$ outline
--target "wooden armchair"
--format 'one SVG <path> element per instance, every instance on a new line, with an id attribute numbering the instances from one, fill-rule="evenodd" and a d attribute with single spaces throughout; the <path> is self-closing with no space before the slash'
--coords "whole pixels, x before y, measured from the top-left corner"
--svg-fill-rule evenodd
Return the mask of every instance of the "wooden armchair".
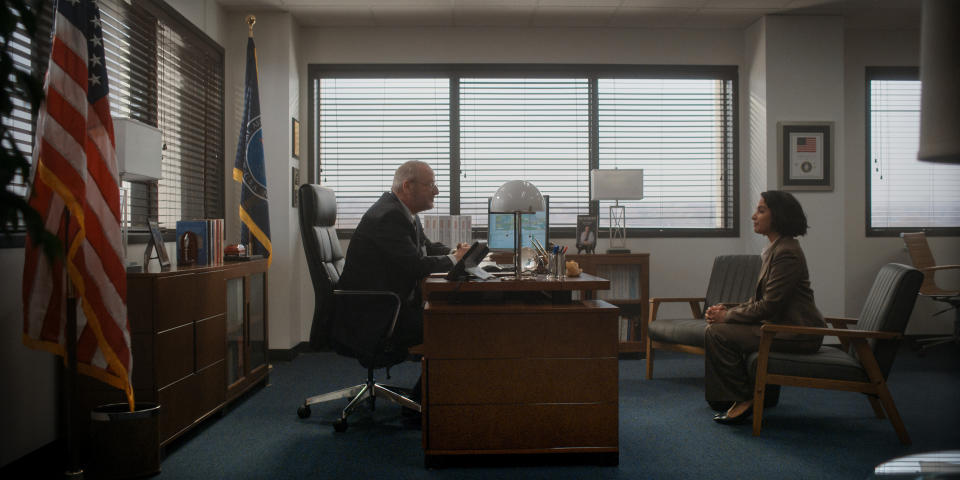
<path id="1" fill-rule="evenodd" d="M 753 434 L 759 435 L 762 425 L 766 385 L 771 384 L 858 392 L 866 394 L 877 418 L 883 418 L 885 410 L 902 444 L 910 445 L 910 439 L 886 383 L 899 343 L 913 308 L 923 277 L 922 273 L 912 267 L 890 263 L 881 268 L 864 304 L 859 319 L 826 318 L 833 328 L 820 328 L 770 324 L 763 325 L 759 351 L 748 357 L 748 363 L 755 374 Z M 787 333 L 823 335 L 840 337 L 843 348 L 823 346 L 813 354 L 801 354 L 770 351 L 776 333 Z"/>
<path id="2" fill-rule="evenodd" d="M 734 305 L 746 300 L 752 295 L 756 286 L 762 262 L 759 255 L 724 255 L 715 258 L 705 297 L 656 297 L 650 299 L 649 317 L 645 319 L 646 341 L 646 377 L 651 380 L 654 363 L 654 349 L 662 349 L 704 355 L 704 331 L 706 327 L 704 312 L 707 307 L 720 303 Z M 692 314 L 691 318 L 669 318 L 657 319 L 660 305 L 671 302 L 679 302 L 688 303 Z"/>
<path id="3" fill-rule="evenodd" d="M 949 290 L 941 288 L 935 281 L 935 273 L 939 271 L 960 269 L 960 265 L 937 265 L 934 259 L 924 232 L 917 232 L 913 233 L 902 233 L 901 235 L 910 255 L 913 266 L 924 274 L 924 281 L 920 288 L 919 294 L 938 302 L 946 303 L 950 306 L 934 314 L 937 315 L 954 310 L 954 327 L 952 335 L 924 338 L 918 341 L 922 343 L 921 352 L 936 345 L 954 342 L 960 342 L 960 290 Z"/>

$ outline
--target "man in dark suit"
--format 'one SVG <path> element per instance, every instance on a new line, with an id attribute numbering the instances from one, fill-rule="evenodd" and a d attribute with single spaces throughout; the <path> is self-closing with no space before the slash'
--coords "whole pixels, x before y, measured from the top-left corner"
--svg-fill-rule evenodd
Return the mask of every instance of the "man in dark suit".
<path id="1" fill-rule="evenodd" d="M 400 296 L 402 304 L 394 337 L 394 346 L 406 348 L 423 342 L 422 304 L 420 281 L 431 273 L 449 271 L 470 247 L 462 243 L 454 253 L 448 255 L 449 248 L 441 244 L 432 244 L 425 236 L 417 213 L 433 209 L 434 199 L 439 193 L 432 168 L 422 161 L 407 161 L 396 170 L 390 193 L 386 192 L 365 213 L 350 240 L 338 289 L 389 290 Z M 360 304 L 353 308 L 363 308 Z"/>

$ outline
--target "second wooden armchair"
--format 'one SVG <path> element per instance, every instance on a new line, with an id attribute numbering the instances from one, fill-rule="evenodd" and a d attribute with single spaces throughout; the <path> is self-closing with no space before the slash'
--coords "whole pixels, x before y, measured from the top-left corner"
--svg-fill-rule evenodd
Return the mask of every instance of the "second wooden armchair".
<path id="1" fill-rule="evenodd" d="M 757 283 L 762 262 L 760 255 L 724 255 L 715 257 L 705 297 L 656 297 L 650 299 L 649 317 L 645 319 L 647 335 L 646 344 L 646 379 L 652 379 L 655 348 L 704 355 L 704 332 L 706 325 L 704 314 L 706 308 L 719 303 L 739 303 L 748 299 L 752 294 Z M 691 318 L 657 318 L 659 308 L 662 304 L 670 302 L 688 303 L 691 310 Z"/>

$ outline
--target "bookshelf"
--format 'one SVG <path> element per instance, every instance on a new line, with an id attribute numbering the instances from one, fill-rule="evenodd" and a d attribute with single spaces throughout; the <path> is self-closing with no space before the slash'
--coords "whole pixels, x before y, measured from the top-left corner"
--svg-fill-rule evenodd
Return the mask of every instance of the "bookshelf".
<path id="1" fill-rule="evenodd" d="M 649 253 L 632 253 L 630 254 L 568 254 L 565 259 L 576 261 L 584 272 L 608 279 L 611 284 L 610 290 L 601 290 L 594 293 L 594 298 L 602 299 L 619 307 L 621 311 L 619 352 L 624 353 L 632 353 L 643 352 L 647 333 L 644 328 L 643 318 L 646 318 L 649 305 Z"/>

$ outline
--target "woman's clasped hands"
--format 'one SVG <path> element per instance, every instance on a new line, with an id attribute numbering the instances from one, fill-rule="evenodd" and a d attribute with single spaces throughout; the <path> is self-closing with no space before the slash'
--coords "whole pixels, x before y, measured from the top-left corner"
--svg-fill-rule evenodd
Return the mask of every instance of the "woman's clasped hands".
<path id="1" fill-rule="evenodd" d="M 705 313 L 705 319 L 708 324 L 719 323 L 723 323 L 727 315 L 727 309 L 723 304 L 718 304 L 708 307 Z"/>

